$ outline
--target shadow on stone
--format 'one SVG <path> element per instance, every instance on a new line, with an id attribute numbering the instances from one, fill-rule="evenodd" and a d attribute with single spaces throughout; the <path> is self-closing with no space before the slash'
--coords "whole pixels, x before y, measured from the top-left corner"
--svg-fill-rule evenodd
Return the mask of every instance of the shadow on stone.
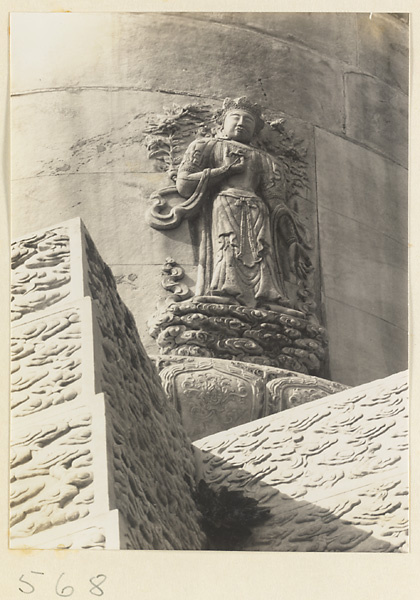
<path id="1" fill-rule="evenodd" d="M 209 483 L 203 479 L 199 481 L 195 496 L 197 507 L 202 514 L 201 525 L 207 537 L 207 543 L 203 550 L 246 551 L 316 552 L 405 552 L 406 528 L 400 512 L 406 493 L 398 491 L 399 480 L 395 474 L 383 482 L 348 490 L 345 494 L 333 492 L 320 498 L 319 503 L 313 503 L 286 495 L 261 480 L 267 470 L 262 467 L 260 475 L 255 475 L 222 459 L 219 455 L 210 455 L 209 460 L 216 459 L 218 463 L 217 473 L 207 478 L 214 480 Z M 249 486 L 250 477 L 255 482 Z"/>
<path id="2" fill-rule="evenodd" d="M 259 508 L 257 499 L 246 497 L 241 491 L 230 491 L 224 486 L 217 491 L 212 490 L 204 480 L 200 480 L 196 490 L 195 499 L 198 508 L 202 515 L 201 523 L 207 538 L 207 545 L 205 549 L 212 550 L 236 550 L 245 544 L 252 533 L 253 527 L 266 521 L 270 515 L 270 510 L 266 508 Z"/>

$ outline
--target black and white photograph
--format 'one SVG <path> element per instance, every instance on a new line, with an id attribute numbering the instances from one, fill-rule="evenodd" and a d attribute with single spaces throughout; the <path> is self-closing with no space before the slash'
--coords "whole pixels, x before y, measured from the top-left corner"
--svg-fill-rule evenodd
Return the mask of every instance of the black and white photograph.
<path id="1" fill-rule="evenodd" d="M 11 394 L 10 547 L 16 549 L 91 549 L 402 553 L 408 551 L 408 281 L 407 273 L 409 21 L 408 13 L 277 13 L 251 12 L 104 13 L 13 13 L 10 20 L 11 218 Z"/>
<path id="2" fill-rule="evenodd" d="M 115 597 L 207 599 L 211 593 L 192 595 L 192 582 L 215 577 L 214 597 L 269 598 L 271 592 L 263 573 L 282 573 L 285 598 L 298 599 L 291 581 L 310 600 L 319 598 L 307 575 L 319 564 L 354 597 L 391 599 L 392 588 L 380 577 L 377 597 L 353 576 L 358 569 L 380 573 L 411 564 L 415 547 L 413 501 L 418 486 L 411 471 L 416 439 L 413 417 L 413 320 L 414 174 L 413 165 L 413 28 L 416 16 L 402 3 L 391 3 L 398 12 L 363 9 L 300 12 L 234 3 L 222 7 L 159 6 L 110 8 L 105 1 L 91 10 L 57 7 L 30 9 L 25 2 L 10 12 L 5 158 L 10 284 L 8 362 L 9 393 L 7 547 L 15 597 Z M 146 583 L 164 568 L 171 597 Z M 263 581 L 252 597 L 245 573 L 251 563 Z M 396 578 L 393 599 L 409 600 L 408 582 Z"/>

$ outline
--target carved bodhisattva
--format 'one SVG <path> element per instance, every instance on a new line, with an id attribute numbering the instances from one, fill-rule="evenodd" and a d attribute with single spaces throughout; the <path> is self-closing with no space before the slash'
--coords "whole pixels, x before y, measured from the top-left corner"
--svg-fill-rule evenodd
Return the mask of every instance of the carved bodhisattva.
<path id="1" fill-rule="evenodd" d="M 189 219 L 198 240 L 198 272 L 194 298 L 180 312 L 190 314 L 189 323 L 175 321 L 170 307 L 156 315 L 151 330 L 163 352 L 252 360 L 314 373 L 318 371 L 325 352 L 326 338 L 314 315 L 310 275 L 313 270 L 309 253 L 310 247 L 305 229 L 296 212 L 287 205 L 287 189 L 286 162 L 258 137 L 264 126 L 260 106 L 243 97 L 224 101 L 221 117 L 222 129 L 211 128 L 218 120 L 206 109 L 204 117 L 211 121 L 207 128 L 197 121 L 197 112 L 185 110 L 172 117 L 172 127 L 168 127 L 168 119 L 153 131 L 166 134 L 167 143 L 150 143 L 151 158 L 166 156 L 166 167 L 171 177 L 175 179 L 176 155 L 172 150 L 186 144 L 185 139 L 191 138 L 194 122 L 196 134 L 204 131 L 205 135 L 192 140 L 179 163 L 175 186 L 165 188 L 153 196 L 153 204 L 148 213 L 148 222 L 153 228 L 164 230 L 177 228 L 184 219 Z M 297 286 L 297 301 L 290 297 L 285 282 L 292 278 Z M 187 123 L 186 129 L 175 144 L 174 134 L 184 117 Z M 279 131 L 279 121 L 271 124 L 271 132 Z M 186 325 L 186 329 L 173 329 L 174 325 Z M 291 365 L 289 358 L 298 359 L 298 364 Z M 234 308 L 249 308 L 250 314 Z M 248 335 L 251 324 L 253 336 Z"/>

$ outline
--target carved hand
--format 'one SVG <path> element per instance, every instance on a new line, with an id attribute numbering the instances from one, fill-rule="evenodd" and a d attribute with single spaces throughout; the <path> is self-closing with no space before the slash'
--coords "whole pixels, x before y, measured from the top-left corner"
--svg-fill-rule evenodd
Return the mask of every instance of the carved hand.
<path id="1" fill-rule="evenodd" d="M 230 174 L 242 173 L 244 171 L 245 165 L 244 167 L 245 159 L 243 156 L 239 156 L 232 162 L 228 165 L 228 171 L 226 171 Z"/>
<path id="2" fill-rule="evenodd" d="M 291 271 L 295 274 L 301 279 L 306 279 L 307 275 L 313 268 L 310 258 L 308 254 L 301 244 L 295 241 L 290 244 L 288 250 L 289 260 Z"/>
<path id="3" fill-rule="evenodd" d="M 245 157 L 238 153 L 231 152 L 228 150 L 224 152 L 223 163 L 223 168 L 225 172 L 229 175 L 243 172 L 245 168 Z"/>

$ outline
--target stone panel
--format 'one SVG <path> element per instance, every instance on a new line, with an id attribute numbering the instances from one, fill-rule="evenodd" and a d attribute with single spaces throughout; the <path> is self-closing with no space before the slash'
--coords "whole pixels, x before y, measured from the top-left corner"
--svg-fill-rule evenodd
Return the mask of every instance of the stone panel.
<path id="1" fill-rule="evenodd" d="M 192 495 L 195 470 L 190 444 L 176 410 L 168 403 L 156 371 L 140 342 L 132 315 L 119 298 L 111 271 L 102 261 L 84 228 L 78 220 L 56 226 L 57 235 L 68 232 L 67 238 L 77 235 L 77 245 L 70 238 L 70 281 L 65 284 L 74 287 L 73 274 L 78 272 L 79 299 L 70 296 L 50 307 L 47 296 L 44 306 L 37 304 L 35 313 L 27 313 L 13 330 L 13 355 L 12 400 L 11 537 L 14 547 L 111 547 L 154 549 L 200 549 L 203 539 Z M 32 253 L 21 256 L 19 279 L 26 261 L 28 273 L 38 255 L 38 263 L 45 257 L 45 240 L 52 237 L 50 229 L 46 237 L 42 231 L 27 238 L 41 240 Z M 116 509 L 119 517 L 107 534 L 109 512 Z M 57 278 L 51 275 L 43 282 L 53 288 Z M 104 521 L 93 526 L 91 518 L 101 515 Z M 48 253 L 47 259 L 57 258 L 57 253 Z M 41 539 L 31 537 L 42 533 Z"/>
<path id="2" fill-rule="evenodd" d="M 343 385 L 316 377 L 306 376 L 292 371 L 237 361 L 196 357 L 185 357 L 170 356 L 155 358 L 164 389 L 181 415 L 182 422 L 192 440 L 248 422 L 322 397 L 346 389 Z"/>
<path id="3" fill-rule="evenodd" d="M 54 532 L 55 538 L 51 539 L 51 531 L 48 530 L 33 534 L 30 539 L 33 548 L 42 549 L 87 549 L 91 550 L 104 549 L 112 549 L 124 547 L 124 536 L 125 528 L 121 516 L 117 510 L 113 510 L 93 517 L 85 517 L 81 523 L 77 521 L 63 525 L 58 525 L 54 527 Z M 11 548 L 18 547 L 18 540 L 11 540 Z"/>
<path id="4" fill-rule="evenodd" d="M 374 380 L 375 378 L 387 376 L 397 370 L 407 368 L 408 360 L 408 335 L 407 331 L 389 323 L 380 318 L 332 299 L 326 298 L 325 305 L 327 326 L 330 333 L 329 338 L 330 353 L 329 357 L 331 378 L 347 385 L 356 385 Z"/>
<path id="5" fill-rule="evenodd" d="M 82 377 L 82 355 L 86 354 L 82 347 L 82 338 L 87 338 L 88 331 L 82 332 L 82 321 L 90 321 L 89 314 L 81 315 L 87 308 L 80 304 L 60 310 L 49 311 L 42 317 L 35 316 L 30 322 L 14 327 L 11 336 L 11 417 L 21 418 L 60 404 L 71 402 L 79 396 L 84 386 L 85 390 L 90 385 L 90 392 L 94 392 L 94 367 L 91 356 L 90 365 L 86 355 L 84 362 L 85 372 L 88 372 L 90 381 L 83 386 Z M 91 322 L 87 322 L 87 327 L 92 326 Z"/>
<path id="6" fill-rule="evenodd" d="M 59 526 L 66 535 L 74 528 L 74 523 L 81 531 L 85 519 L 106 513 L 115 502 L 109 485 L 112 476 L 108 471 L 106 457 L 106 435 L 104 421 L 101 417 L 104 413 L 104 398 L 100 395 L 84 398 L 80 392 L 65 406 L 54 406 L 39 414 L 29 413 L 23 418 L 12 420 L 11 437 L 10 530 L 12 547 L 35 547 L 31 536 L 43 533 L 42 538 L 55 537 L 55 528 Z M 28 393 L 37 394 L 35 390 Z"/>
<path id="7" fill-rule="evenodd" d="M 408 208 L 408 175 L 406 169 L 376 154 L 342 138 L 317 129 L 316 134 L 316 162 L 318 205 L 339 213 L 403 243 L 407 242 Z"/>
<path id="8" fill-rule="evenodd" d="M 406 94 L 408 93 L 409 61 L 409 27 L 395 19 L 390 19 L 387 15 L 375 14 L 369 19 L 369 13 L 357 14 L 358 38 L 359 66 L 361 70 L 376 76 L 390 85 L 397 87 Z"/>
<path id="9" fill-rule="evenodd" d="M 267 384 L 268 400 L 267 404 L 266 415 L 271 414 L 292 408 L 337 392 L 344 390 L 346 386 L 333 381 L 326 380 L 318 377 L 304 375 L 295 373 L 287 375 L 281 373 L 269 380 Z"/>
<path id="10" fill-rule="evenodd" d="M 58 304 L 67 298 L 71 293 L 70 246 L 69 232 L 67 228 L 55 228 L 54 230 L 41 232 L 42 234 L 18 240 L 12 244 L 11 257 L 11 268 L 13 272 L 11 291 L 11 321 L 17 321 L 29 317 L 39 309 Z"/>
<path id="11" fill-rule="evenodd" d="M 200 476 L 215 492 L 225 488 L 231 492 L 241 492 L 258 503 L 258 509 L 270 511 L 264 523 L 254 525 L 250 537 L 235 549 L 254 550 L 343 552 L 407 552 L 408 521 L 408 372 L 402 372 L 385 379 L 338 393 L 272 416 L 194 442 L 199 462 Z"/>
<path id="12" fill-rule="evenodd" d="M 321 263 L 324 293 L 326 297 L 347 304 L 383 319 L 403 329 L 407 329 L 408 307 L 408 273 L 407 268 L 408 250 L 405 245 L 373 229 L 333 211 L 320 208 L 319 213 L 321 248 Z"/>
<path id="13" fill-rule="evenodd" d="M 203 19 L 228 24 L 239 27 L 246 27 L 283 40 L 290 44 L 297 44 L 316 51 L 327 56 L 333 56 L 340 60 L 352 64 L 357 64 L 356 15 L 349 13 L 328 13 L 244 12 L 206 13 L 177 13 L 181 16 L 196 19 Z"/>
<path id="14" fill-rule="evenodd" d="M 81 48 L 96 43 L 98 47 L 91 64 L 85 64 L 78 70 L 77 56 L 70 69 L 62 68 L 68 61 L 68 50 L 64 40 L 57 40 L 42 28 L 38 34 L 33 23 L 31 35 L 32 47 L 38 48 L 30 75 L 23 78 L 17 57 L 12 80 L 12 92 L 44 88 L 96 86 L 134 88 L 142 90 L 165 91 L 214 98 L 247 94 L 269 106 L 333 130 L 341 132 L 343 120 L 343 102 L 342 73 L 335 62 L 254 32 L 225 27 L 217 23 L 203 22 L 156 14 L 118 14 L 111 17 L 100 15 L 95 23 L 92 14 L 80 30 L 77 15 L 71 15 L 65 35 L 77 37 Z M 64 15 L 57 15 L 57 26 L 50 29 L 57 32 Z M 12 53 L 18 42 L 17 38 L 12 44 Z M 104 52 L 100 53 L 104 45 L 111 45 Z M 49 64 L 44 70 L 42 58 Z M 115 45 L 108 44 L 110 39 L 115 40 Z M 20 17 L 13 16 L 16 24 Z"/>
<path id="15" fill-rule="evenodd" d="M 403 166 L 407 166 L 408 154 L 408 100 L 407 96 L 386 84 L 382 83 L 372 76 L 356 73 L 346 73 L 345 78 L 346 104 L 346 134 L 351 138 L 365 144 L 369 147 L 382 153 Z"/>

